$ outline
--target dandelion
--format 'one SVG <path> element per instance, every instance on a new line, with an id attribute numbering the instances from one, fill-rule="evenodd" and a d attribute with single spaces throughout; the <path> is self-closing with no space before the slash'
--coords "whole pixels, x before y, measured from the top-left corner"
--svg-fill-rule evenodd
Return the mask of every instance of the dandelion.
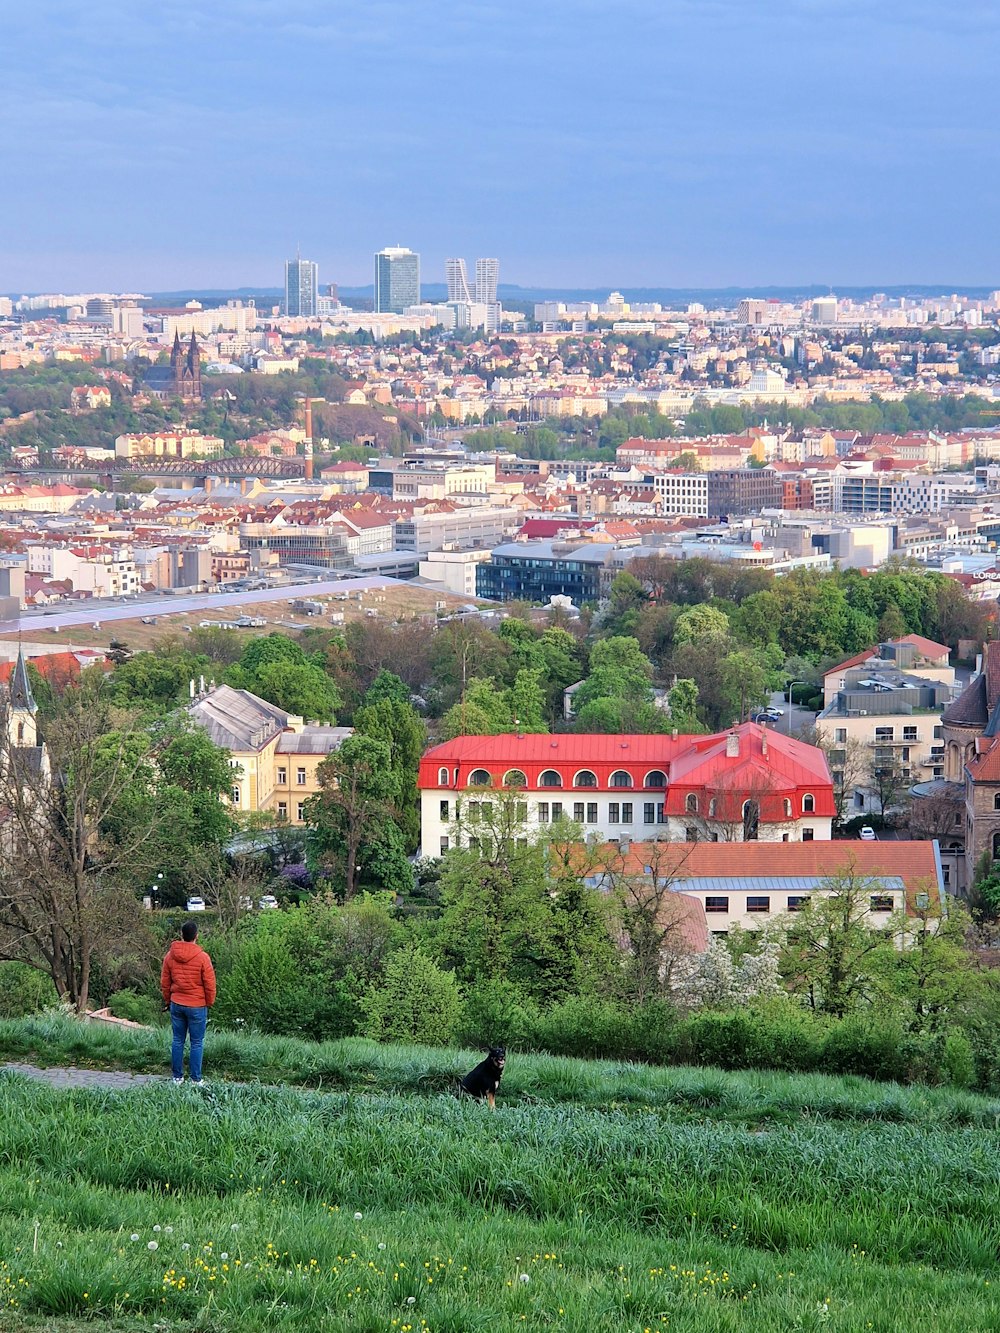
<path id="1" fill-rule="evenodd" d="M 152 1229 L 154 1233 L 161 1233 L 161 1227 L 159 1224 L 155 1224 Z"/>
<path id="2" fill-rule="evenodd" d="M 239 1228 L 239 1224 L 235 1222 L 231 1225 L 230 1230 L 235 1233 Z"/>
<path id="3" fill-rule="evenodd" d="M 416 1300 L 415 1296 L 409 1296 L 406 1300 L 406 1305 L 411 1305 L 415 1304 Z"/>
<path id="4" fill-rule="evenodd" d="M 228 1260 L 229 1256 L 227 1252 L 222 1252 L 220 1256 L 221 1260 L 224 1261 Z"/>
<path id="5" fill-rule="evenodd" d="M 362 1220 L 363 1216 L 362 1212 L 354 1212 L 354 1220 Z"/>
<path id="6" fill-rule="evenodd" d="M 190 1243 L 184 1242 L 180 1248 L 184 1251 L 190 1251 Z"/>
<path id="7" fill-rule="evenodd" d="M 166 1225 L 164 1229 L 165 1234 L 172 1234 L 174 1229 L 172 1225 Z"/>
<path id="8" fill-rule="evenodd" d="M 138 1233 L 131 1233 L 130 1238 L 132 1242 L 137 1242 L 140 1238 Z"/>
<path id="9" fill-rule="evenodd" d="M 378 1244 L 378 1249 L 383 1252 L 386 1248 L 386 1245 L 383 1241 Z"/>
<path id="10" fill-rule="evenodd" d="M 530 1275 L 526 1273 L 521 1273 L 519 1276 L 519 1281 L 524 1284 L 530 1283 Z"/>
<path id="11" fill-rule="evenodd" d="M 151 1251 L 156 1251 L 158 1248 L 158 1242 L 155 1240 L 151 1240 L 147 1245 L 147 1249 Z"/>

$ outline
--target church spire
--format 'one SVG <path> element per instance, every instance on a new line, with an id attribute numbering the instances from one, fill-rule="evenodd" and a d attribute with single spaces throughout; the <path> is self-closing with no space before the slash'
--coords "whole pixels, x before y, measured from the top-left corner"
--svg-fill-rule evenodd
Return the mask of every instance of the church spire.
<path id="1" fill-rule="evenodd" d="M 23 654 L 23 650 L 19 647 L 18 657 L 11 678 L 9 703 L 11 710 L 35 714 L 37 710 L 37 705 L 34 699 Z"/>

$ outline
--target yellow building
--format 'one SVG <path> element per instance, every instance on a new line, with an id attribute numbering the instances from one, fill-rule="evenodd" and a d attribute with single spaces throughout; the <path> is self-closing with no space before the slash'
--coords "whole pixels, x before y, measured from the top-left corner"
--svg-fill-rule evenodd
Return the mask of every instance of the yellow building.
<path id="1" fill-rule="evenodd" d="M 193 702 L 188 711 L 193 720 L 205 729 L 213 743 L 229 751 L 234 771 L 230 800 L 236 811 L 268 811 L 293 824 L 303 824 L 305 801 L 319 790 L 318 767 L 352 732 L 351 728 L 308 723 L 247 691 L 219 685 Z"/>

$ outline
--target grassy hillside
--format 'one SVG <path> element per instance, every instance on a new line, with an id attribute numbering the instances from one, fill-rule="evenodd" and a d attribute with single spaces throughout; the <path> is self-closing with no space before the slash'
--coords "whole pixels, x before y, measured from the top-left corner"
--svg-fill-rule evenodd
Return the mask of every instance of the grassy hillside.
<path id="1" fill-rule="evenodd" d="M 339 1091 L 213 1084 L 201 1091 L 156 1085 L 126 1092 L 58 1092 L 7 1074 L 0 1081 L 0 1329 L 77 1333 L 85 1327 L 219 1333 L 276 1329 L 460 1333 L 483 1329 L 642 1330 L 864 1330 L 969 1333 L 1000 1328 L 1000 1183 L 995 1104 L 965 1094 L 823 1078 L 646 1069 L 560 1060 L 513 1059 L 496 1113 L 426 1088 L 453 1067 L 456 1054 L 351 1043 L 343 1044 Z"/>

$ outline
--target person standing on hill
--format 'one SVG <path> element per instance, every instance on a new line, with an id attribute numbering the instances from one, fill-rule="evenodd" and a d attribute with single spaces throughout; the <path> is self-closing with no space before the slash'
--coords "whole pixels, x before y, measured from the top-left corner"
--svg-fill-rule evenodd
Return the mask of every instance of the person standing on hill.
<path id="1" fill-rule="evenodd" d="M 191 1081 L 196 1085 L 202 1084 L 202 1056 L 209 1009 L 216 999 L 216 979 L 210 956 L 197 944 L 197 924 L 189 920 L 182 924 L 181 939 L 172 943 L 163 961 L 161 972 L 161 991 L 165 1005 L 169 1007 L 173 1034 L 171 1056 L 173 1081 L 177 1086 L 183 1083 L 183 1059 L 186 1040 L 190 1037 L 189 1070 Z"/>

